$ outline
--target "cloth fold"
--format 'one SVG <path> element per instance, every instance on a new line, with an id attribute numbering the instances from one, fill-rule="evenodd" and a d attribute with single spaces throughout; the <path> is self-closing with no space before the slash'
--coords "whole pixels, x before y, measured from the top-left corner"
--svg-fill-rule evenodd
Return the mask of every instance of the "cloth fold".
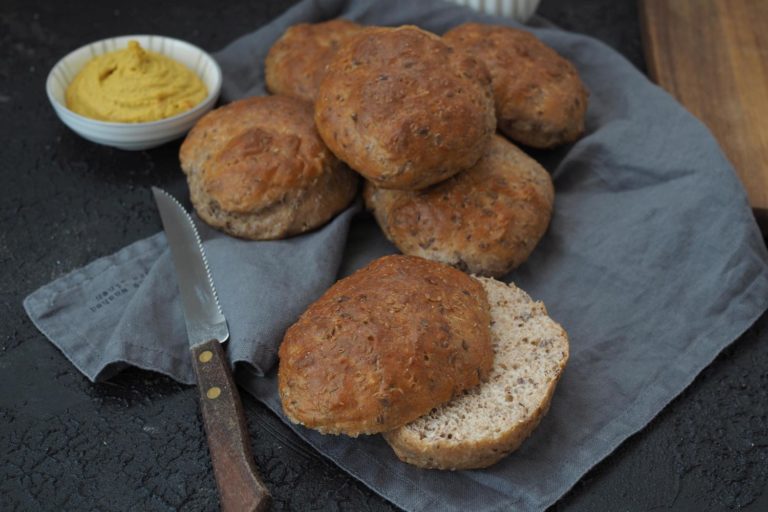
<path id="1" fill-rule="evenodd" d="M 27 297 L 24 302 L 27 313 L 39 329 L 92 381 L 107 379 L 129 365 L 162 373 L 182 383 L 195 384 L 195 377 L 191 363 L 184 318 L 173 266 L 164 233 L 133 243 L 115 254 L 97 260 L 39 289 Z M 247 363 L 259 376 L 276 365 L 278 344 L 285 330 L 307 306 L 333 283 L 340 264 L 350 221 L 361 206 L 358 200 L 322 229 L 300 236 L 278 241 L 256 242 L 235 239 L 211 228 L 193 216 L 203 242 L 223 312 L 228 320 L 230 339 L 226 352 L 231 363 Z"/>
<path id="2" fill-rule="evenodd" d="M 613 50 L 591 38 L 554 29 L 529 29 L 575 64 L 591 95 L 584 138 L 571 146 L 533 154 L 552 174 L 556 190 L 555 211 L 549 230 L 528 261 L 507 277 L 547 306 L 550 313 L 570 333 L 571 358 L 555 394 L 549 414 L 519 450 L 489 469 L 457 472 L 424 471 L 399 462 L 380 436 L 349 438 L 322 435 L 291 425 L 302 438 L 379 494 L 406 510 L 540 510 L 552 504 L 593 466 L 644 425 L 689 384 L 721 350 L 744 332 L 768 306 L 768 255 L 738 179 L 707 129 Z M 91 380 L 107 378 L 128 364 L 161 372 L 191 384 L 183 319 L 163 234 L 137 242 L 43 287 L 24 300 L 31 321 Z M 358 203 L 318 231 L 280 242 L 244 242 L 199 225 L 231 334 L 229 358 L 242 363 L 237 374 L 241 385 L 282 417 L 275 379 L 275 353 L 284 329 L 338 277 L 394 250 Z M 304 0 L 268 25 L 241 38 L 215 55 L 224 73 L 224 97 L 228 100 L 263 92 L 263 60 L 269 47 L 290 24 L 344 17 L 367 24 L 388 25 L 415 24 L 439 34 L 465 20 L 517 26 L 512 20 L 488 17 L 441 1 Z"/>

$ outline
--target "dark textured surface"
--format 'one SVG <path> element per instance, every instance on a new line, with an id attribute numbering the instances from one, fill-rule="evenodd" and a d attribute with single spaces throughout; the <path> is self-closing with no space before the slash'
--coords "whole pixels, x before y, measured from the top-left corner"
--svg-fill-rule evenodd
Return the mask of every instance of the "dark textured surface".
<path id="1" fill-rule="evenodd" d="M 116 6 L 83 2 L 4 2 L 0 9 L 0 133 L 3 143 L 0 161 L 0 266 L 0 479 L 0 510 L 215 510 L 218 502 L 198 410 L 196 390 L 140 370 L 128 370 L 105 384 L 91 385 L 36 331 L 22 311 L 21 298 L 42 284 L 161 228 L 148 188 L 156 184 L 182 193 L 185 188 L 177 162 L 178 141 L 152 151 L 129 153 L 98 146 L 78 138 L 56 119 L 44 94 L 44 77 L 57 59 L 73 48 L 99 38 L 128 33 L 158 33 L 183 38 L 211 51 L 270 20 L 291 3 L 282 1 L 240 2 L 219 6 L 203 0 L 176 5 L 141 0 Z M 768 315 L 730 347 L 642 432 L 634 436 L 580 481 L 553 510 L 768 510 Z M 275 499 L 275 510 L 393 510 L 392 506 L 318 456 L 262 406 L 244 397 L 256 460 Z M 627 56 L 640 69 L 644 69 L 635 2 L 543 0 L 540 13 L 565 28 L 595 35 Z"/>

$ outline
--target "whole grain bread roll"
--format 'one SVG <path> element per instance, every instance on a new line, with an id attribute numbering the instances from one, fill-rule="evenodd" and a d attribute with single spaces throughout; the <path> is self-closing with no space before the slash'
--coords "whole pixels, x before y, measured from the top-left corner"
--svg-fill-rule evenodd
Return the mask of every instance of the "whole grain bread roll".
<path id="1" fill-rule="evenodd" d="M 527 259 L 547 229 L 553 210 L 554 190 L 550 176 L 538 163 L 501 136 L 495 135 L 484 157 L 473 167 L 445 181 L 421 191 L 384 190 L 367 183 L 364 192 L 365 200 L 386 236 L 404 253 L 442 262 L 472 273 L 487 276 L 502 276 Z"/>
<path id="2" fill-rule="evenodd" d="M 321 137 L 337 156 L 379 187 L 398 189 L 420 189 L 445 179 L 475 164 L 485 151 L 496 126 L 490 76 L 484 65 L 463 51 L 454 50 L 437 36 L 413 26 L 394 28 L 366 28 L 345 43 L 328 66 L 315 105 L 315 120 Z"/>
<path id="3" fill-rule="evenodd" d="M 284 412 L 291 421 L 330 434 L 372 434 L 394 429 L 417 418 L 484 380 L 492 364 L 488 303 L 482 285 L 467 275 L 448 266 L 415 257 L 395 255 L 381 258 L 335 284 L 303 313 L 297 322 L 288 329 L 279 350 L 279 391 Z"/>
<path id="4" fill-rule="evenodd" d="M 569 357 L 569 344 L 566 332 L 548 316 L 543 304 L 532 300 L 527 294 L 513 285 L 508 285 L 492 279 L 478 278 L 486 291 L 490 305 L 494 366 L 488 380 L 479 386 L 466 391 L 459 397 L 435 409 L 411 423 L 383 435 L 401 460 L 420 467 L 453 470 L 482 468 L 492 465 L 519 447 L 538 425 L 549 408 L 552 396 Z"/>
<path id="5" fill-rule="evenodd" d="M 508 27 L 474 23 L 466 23 L 448 31 L 443 37 L 451 44 L 468 52 L 485 63 L 491 74 L 499 129 L 512 140 L 537 148 L 548 148 L 573 141 L 580 137 L 584 129 L 584 120 L 587 107 L 588 93 L 574 66 L 529 32 Z"/>
<path id="6" fill-rule="evenodd" d="M 320 139 L 314 126 L 311 103 L 284 96 L 251 97 L 234 102 L 212 111 L 201 118 L 187 136 L 180 149 L 181 166 L 187 176 L 192 203 L 199 216 L 209 225 L 235 236 L 250 239 L 276 239 L 308 231 L 325 223 L 350 203 L 357 191 L 357 176 L 333 155 Z"/>
<path id="7" fill-rule="evenodd" d="M 319 23 L 302 23 L 289 27 L 270 49 L 265 60 L 265 79 L 267 88 L 271 93 L 291 96 L 310 101 L 314 101 L 326 67 L 342 43 L 362 28 L 359 24 L 343 19 L 336 19 Z"/>

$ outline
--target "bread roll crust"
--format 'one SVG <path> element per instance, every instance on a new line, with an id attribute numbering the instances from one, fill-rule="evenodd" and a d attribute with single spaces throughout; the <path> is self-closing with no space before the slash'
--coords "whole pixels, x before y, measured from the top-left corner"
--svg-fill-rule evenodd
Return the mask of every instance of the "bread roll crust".
<path id="1" fill-rule="evenodd" d="M 467 275 L 447 266 L 414 257 L 394 255 L 381 258 L 351 276 L 336 283 L 288 329 L 279 350 L 279 390 L 284 412 L 291 421 L 325 433 L 350 435 L 371 434 L 391 430 L 420 416 L 485 379 L 493 357 L 490 340 L 488 304 L 482 286 Z"/>
<path id="2" fill-rule="evenodd" d="M 484 65 L 466 53 L 454 50 L 437 36 L 412 26 L 394 28 L 366 28 L 343 45 L 329 65 L 315 104 L 315 120 L 321 136 L 331 150 L 354 169 L 382 188 L 420 189 L 445 179 L 475 164 L 485 150 L 496 127 L 490 76 Z"/>
<path id="3" fill-rule="evenodd" d="M 336 19 L 325 22 L 317 23 L 302 23 L 289 27 L 270 49 L 265 60 L 265 80 L 267 88 L 272 94 L 281 94 L 299 98 L 308 101 L 314 101 L 327 65 L 343 42 L 362 28 L 359 24 L 343 19 Z"/>
<path id="4" fill-rule="evenodd" d="M 420 467 L 451 470 L 472 469 L 487 467 L 497 462 L 519 447 L 538 425 L 549 409 L 554 391 L 569 357 L 569 344 L 567 335 L 561 326 L 548 317 L 546 309 L 542 303 L 533 301 L 526 293 L 513 285 L 485 278 L 479 278 L 487 293 L 491 308 L 492 338 L 495 353 L 494 366 L 488 381 L 409 424 L 384 434 L 385 439 L 401 460 Z"/>
<path id="5" fill-rule="evenodd" d="M 491 74 L 499 129 L 512 140 L 537 148 L 548 148 L 576 140 L 583 133 L 588 94 L 574 66 L 529 32 L 507 27 L 475 23 L 466 23 L 448 31 L 444 36 L 448 42 L 468 52 L 485 63 Z"/>
<path id="6" fill-rule="evenodd" d="M 253 239 L 273 239 L 300 233 L 321 225 L 346 206 L 353 198 L 357 189 L 357 177 L 325 147 L 314 127 L 311 103 L 283 96 L 249 98 L 231 103 L 206 114 L 189 133 L 180 150 L 181 167 L 187 175 L 192 203 L 200 217 L 210 225 L 238 237 Z"/>
<path id="7" fill-rule="evenodd" d="M 483 158 L 473 167 L 443 182 L 421 191 L 384 190 L 367 183 L 364 190 L 365 200 L 386 236 L 404 253 L 442 262 L 474 274 L 497 277 L 507 273 L 527 259 L 547 229 L 553 210 L 554 190 L 550 176 L 538 163 L 502 137 L 496 135 Z"/>

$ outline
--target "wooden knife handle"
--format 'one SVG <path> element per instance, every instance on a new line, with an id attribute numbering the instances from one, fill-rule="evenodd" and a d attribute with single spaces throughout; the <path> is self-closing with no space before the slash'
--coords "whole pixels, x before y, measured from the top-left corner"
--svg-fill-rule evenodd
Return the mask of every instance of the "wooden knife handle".
<path id="1" fill-rule="evenodd" d="M 270 500 L 269 492 L 257 473 L 250 448 L 248 432 L 240 399 L 220 343 L 215 339 L 192 348 L 193 364 L 197 377 L 203 419 L 211 458 L 220 498 L 222 512 L 254 512 L 267 510 Z"/>

